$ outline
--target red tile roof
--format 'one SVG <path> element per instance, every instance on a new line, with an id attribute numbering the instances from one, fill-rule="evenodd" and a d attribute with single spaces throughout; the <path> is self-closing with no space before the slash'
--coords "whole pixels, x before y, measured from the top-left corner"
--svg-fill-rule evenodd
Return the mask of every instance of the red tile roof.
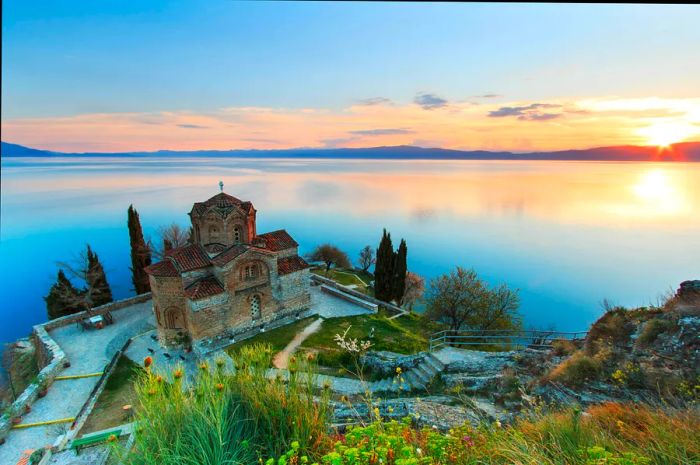
<path id="1" fill-rule="evenodd" d="M 194 282 L 185 289 L 185 293 L 188 298 L 192 300 L 197 300 L 219 294 L 224 292 L 224 288 L 215 277 L 209 276 Z"/>
<path id="2" fill-rule="evenodd" d="M 297 247 L 298 243 L 283 229 L 259 235 L 256 238 L 256 242 L 261 238 L 265 244 L 264 248 L 273 251 L 279 251 Z"/>
<path id="3" fill-rule="evenodd" d="M 180 272 L 186 272 L 206 267 L 212 265 L 207 254 L 201 246 L 197 244 L 192 244 L 167 251 L 166 257 L 174 261 L 176 266 Z"/>
<path id="4" fill-rule="evenodd" d="M 248 246 L 241 244 L 237 244 L 225 250 L 210 261 L 217 266 L 223 266 L 227 263 L 244 253 L 248 248 Z"/>
<path id="5" fill-rule="evenodd" d="M 309 264 L 302 258 L 296 255 L 293 256 L 281 258 L 277 260 L 278 270 L 278 275 L 284 275 L 305 269 L 309 267 Z"/>
<path id="6" fill-rule="evenodd" d="M 179 273 L 171 260 L 166 258 L 162 261 L 151 265 L 145 268 L 145 271 L 149 274 L 159 277 L 178 277 Z"/>
<path id="7" fill-rule="evenodd" d="M 236 206 L 241 208 L 248 213 L 253 209 L 252 203 L 248 201 L 242 201 L 237 198 L 222 192 L 203 202 L 198 202 L 194 203 L 192 211 L 197 214 L 201 214 L 211 207 L 216 207 L 225 210 L 230 209 Z"/>

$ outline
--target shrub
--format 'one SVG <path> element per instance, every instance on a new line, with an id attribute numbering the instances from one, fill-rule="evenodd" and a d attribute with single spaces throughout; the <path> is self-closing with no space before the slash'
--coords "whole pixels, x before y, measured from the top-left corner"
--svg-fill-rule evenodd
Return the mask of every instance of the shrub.
<path id="1" fill-rule="evenodd" d="M 629 342 L 634 326 L 631 322 L 629 312 L 622 308 L 616 308 L 607 312 L 591 326 L 587 336 L 585 344 L 588 355 L 594 355 L 596 344 L 602 341 L 610 342 L 614 345 L 625 345 Z"/>
<path id="2" fill-rule="evenodd" d="M 576 345 L 572 341 L 565 339 L 557 339 L 552 342 L 552 349 L 554 354 L 558 356 L 570 355 L 574 353 L 577 349 Z"/>
<path id="3" fill-rule="evenodd" d="M 581 386 L 584 382 L 596 379 L 600 375 L 602 368 L 601 362 L 592 357 L 586 355 L 579 350 L 552 370 L 548 376 L 549 380 L 557 381 L 570 386 L 575 387 Z"/>
<path id="4" fill-rule="evenodd" d="M 654 318 L 645 323 L 643 328 L 636 342 L 641 346 L 646 346 L 651 344 L 657 339 L 659 335 L 673 328 L 674 324 L 666 319 Z"/>

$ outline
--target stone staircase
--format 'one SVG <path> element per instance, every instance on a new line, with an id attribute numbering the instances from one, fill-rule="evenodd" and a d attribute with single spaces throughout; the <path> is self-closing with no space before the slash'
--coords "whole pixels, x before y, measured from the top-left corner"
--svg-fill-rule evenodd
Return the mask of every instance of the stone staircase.
<path id="1" fill-rule="evenodd" d="M 418 365 L 405 371 L 399 376 L 388 377 L 379 381 L 375 381 L 372 385 L 373 392 L 405 392 L 419 390 L 425 390 L 435 376 L 444 370 L 445 366 L 442 362 L 431 353 L 427 353 Z"/>

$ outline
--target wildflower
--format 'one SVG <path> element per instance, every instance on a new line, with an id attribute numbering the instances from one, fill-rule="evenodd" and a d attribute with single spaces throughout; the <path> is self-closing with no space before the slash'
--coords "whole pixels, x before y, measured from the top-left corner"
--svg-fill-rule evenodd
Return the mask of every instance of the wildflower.
<path id="1" fill-rule="evenodd" d="M 323 389 L 326 390 L 330 389 L 331 386 L 329 381 L 324 381 L 323 385 Z"/>
<path id="2" fill-rule="evenodd" d="M 160 375 L 158 375 L 157 377 L 156 375 L 155 381 L 158 383 L 162 383 L 163 379 L 164 378 Z"/>
<path id="3" fill-rule="evenodd" d="M 422 451 L 421 448 L 416 448 L 416 451 L 417 455 L 422 455 Z"/>
<path id="4" fill-rule="evenodd" d="M 148 357 L 145 357 L 143 362 L 144 366 L 144 367 L 148 368 L 152 365 L 153 359 L 151 356 L 146 356 Z"/>
<path id="5" fill-rule="evenodd" d="M 393 413 L 394 410 L 393 407 L 388 407 L 387 410 L 389 413 Z"/>
<path id="6" fill-rule="evenodd" d="M 289 362 L 292 364 L 296 363 L 297 360 L 295 356 L 291 356 L 293 357 L 290 357 Z"/>
<path id="7" fill-rule="evenodd" d="M 501 428 L 502 426 L 501 422 L 498 420 L 497 419 L 494 423 L 494 424 L 497 428 Z"/>
<path id="8" fill-rule="evenodd" d="M 118 439 L 116 435 L 115 434 L 111 434 L 108 438 L 108 442 L 114 442 Z"/>
<path id="9" fill-rule="evenodd" d="M 622 430 L 624 429 L 625 423 L 623 421 L 619 420 L 617 420 L 616 424 L 619 429 Z"/>
<path id="10" fill-rule="evenodd" d="M 216 386 L 215 386 L 218 391 L 222 391 L 224 389 L 224 385 L 221 383 L 217 383 Z"/>
<path id="11" fill-rule="evenodd" d="M 463 439 L 464 442 L 470 447 L 474 446 L 474 442 L 472 438 L 469 436 L 464 436 Z"/>
<path id="12" fill-rule="evenodd" d="M 378 407 L 375 407 L 373 410 L 374 413 L 377 418 L 380 418 L 380 412 Z"/>
<path id="13" fill-rule="evenodd" d="M 420 418 L 420 414 L 416 412 L 415 414 L 414 412 L 414 417 L 415 419 L 419 419 Z"/>
<path id="14" fill-rule="evenodd" d="M 225 362 L 226 361 L 222 358 L 217 358 L 216 363 L 217 367 L 221 368 L 222 367 L 224 366 Z"/>
<path id="15" fill-rule="evenodd" d="M 438 429 L 437 425 L 432 425 L 432 429 L 434 430 L 438 430 Z"/>
<path id="16" fill-rule="evenodd" d="M 208 366 L 206 362 L 204 362 L 200 364 L 200 369 L 203 370 L 203 371 L 208 369 Z"/>
<path id="17" fill-rule="evenodd" d="M 180 368 L 178 368 L 174 370 L 173 375 L 175 379 L 179 379 L 182 378 L 183 374 L 184 374 L 182 369 Z"/>
<path id="18" fill-rule="evenodd" d="M 396 367 L 396 372 L 397 374 L 401 374 L 402 372 L 402 371 L 401 367 Z"/>
<path id="19" fill-rule="evenodd" d="M 152 388 L 147 391 L 147 393 L 150 395 L 155 395 L 157 391 L 156 390 L 155 388 Z"/>
<path id="20" fill-rule="evenodd" d="M 348 402 L 348 397 L 346 395 L 342 395 L 341 398 L 341 402 Z"/>
<path id="21" fill-rule="evenodd" d="M 307 360 L 308 362 L 312 362 L 313 361 L 315 357 L 313 353 L 308 353 L 307 356 Z"/>

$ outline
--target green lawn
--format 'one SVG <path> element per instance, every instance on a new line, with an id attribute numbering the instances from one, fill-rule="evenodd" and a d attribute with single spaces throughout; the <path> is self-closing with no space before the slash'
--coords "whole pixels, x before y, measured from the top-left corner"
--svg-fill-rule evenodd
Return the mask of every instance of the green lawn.
<path id="1" fill-rule="evenodd" d="M 338 346 L 334 339 L 336 334 L 343 334 L 349 326 L 348 337 L 363 340 L 369 339 L 372 343 L 371 350 L 382 351 L 390 351 L 405 354 L 412 354 L 420 351 L 427 350 L 430 335 L 439 330 L 439 326 L 416 314 L 410 314 L 391 320 L 387 317 L 392 315 L 381 310 L 379 313 L 342 318 L 335 318 L 324 320 L 320 329 L 302 343 L 302 348 L 316 352 L 320 366 L 336 370 L 344 368 L 351 368 L 351 358 L 343 351 Z M 374 327 L 374 337 L 370 339 L 369 334 Z"/>
<path id="2" fill-rule="evenodd" d="M 318 317 L 312 316 L 278 328 L 261 333 L 253 337 L 232 345 L 225 350 L 229 355 L 234 356 L 241 347 L 256 343 L 269 343 L 272 347 L 273 355 L 281 350 L 293 339 L 296 334 L 300 332 L 313 321 Z"/>
<path id="3" fill-rule="evenodd" d="M 373 276 L 371 274 L 360 271 L 347 269 L 338 269 L 332 268 L 326 276 L 325 267 L 315 267 L 311 269 L 312 273 L 331 279 L 342 285 L 348 286 L 352 285 L 356 285 L 358 290 L 362 292 L 368 292 L 368 284 L 373 280 Z"/>

